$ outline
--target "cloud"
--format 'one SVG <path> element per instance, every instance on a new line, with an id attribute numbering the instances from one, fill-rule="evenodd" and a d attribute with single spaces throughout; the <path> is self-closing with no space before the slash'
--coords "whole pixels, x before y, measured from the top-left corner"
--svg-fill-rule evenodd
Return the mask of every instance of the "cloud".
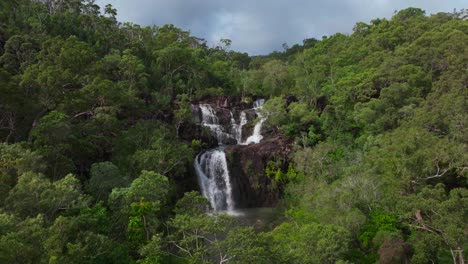
<path id="1" fill-rule="evenodd" d="M 462 6 L 462 0 L 329 0 L 322 1 L 302 0 L 239 0 L 235 1 L 219 0 L 97 0 L 98 4 L 102 6 L 108 3 L 112 4 L 118 11 L 118 19 L 123 22 L 132 22 L 143 25 L 154 25 L 173 24 L 191 32 L 195 36 L 203 38 L 213 45 L 223 38 L 228 38 L 232 40 L 232 48 L 253 55 L 266 54 L 274 50 L 280 50 L 282 43 L 294 44 L 301 43 L 303 39 L 312 37 L 319 38 L 339 32 L 344 33 L 351 33 L 355 23 L 360 21 L 367 22 L 378 17 L 385 17 L 390 18 L 395 10 L 399 10 L 412 6 L 424 9 L 427 13 L 450 12 L 455 8 L 460 9 L 467 6 Z"/>

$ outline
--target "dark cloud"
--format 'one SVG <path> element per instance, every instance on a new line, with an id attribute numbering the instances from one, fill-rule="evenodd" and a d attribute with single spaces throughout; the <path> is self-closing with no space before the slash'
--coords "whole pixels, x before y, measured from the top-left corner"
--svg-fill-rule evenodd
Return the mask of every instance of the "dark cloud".
<path id="1" fill-rule="evenodd" d="M 403 9 L 410 6 L 418 7 L 424 9 L 427 13 L 450 12 L 455 8 L 460 9 L 467 6 L 468 0 L 328 0 L 324 1 L 302 0 L 239 0 L 235 1 L 219 0 L 97 0 L 97 4 L 104 5 L 110 2 L 119 12 L 119 20 L 124 22 L 128 21 L 143 25 L 157 24 L 155 25 L 172 24 L 191 31 L 193 35 L 206 39 L 209 43 L 214 44 L 221 38 L 228 38 L 233 41 L 232 49 L 247 52 L 251 54 L 264 54 L 280 49 L 282 43 L 294 44 L 301 43 L 303 39 L 312 37 L 320 38 L 324 35 L 330 35 L 337 32 L 350 33 L 355 23 L 360 21 L 367 22 L 378 17 L 391 17 L 394 11 Z"/>

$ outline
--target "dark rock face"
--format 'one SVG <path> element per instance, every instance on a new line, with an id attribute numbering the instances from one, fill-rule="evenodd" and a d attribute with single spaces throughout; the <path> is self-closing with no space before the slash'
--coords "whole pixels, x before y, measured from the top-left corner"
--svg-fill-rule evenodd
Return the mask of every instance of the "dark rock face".
<path id="1" fill-rule="evenodd" d="M 252 135 L 255 126 L 255 122 L 248 122 L 247 124 L 243 126 L 242 131 L 242 142 L 245 142 L 250 135 Z"/>
<path id="2" fill-rule="evenodd" d="M 231 116 L 231 110 L 226 108 L 216 108 L 216 111 L 219 122 L 221 124 L 228 127 L 230 126 Z"/>
<path id="3" fill-rule="evenodd" d="M 246 146 L 235 145 L 229 146 L 225 149 L 229 170 L 231 177 L 232 194 L 237 208 L 268 207 L 275 206 L 280 196 L 283 186 L 279 186 L 277 182 L 265 175 L 265 169 L 269 160 L 275 157 L 282 157 L 286 159 L 291 150 L 289 142 L 281 137 L 276 137 L 267 139 L 259 143 Z"/>
<path id="4" fill-rule="evenodd" d="M 247 109 L 249 110 L 244 110 L 247 120 L 249 120 L 242 128 L 242 142 L 245 142 L 250 135 L 252 135 L 256 122 L 258 121 L 257 118 L 258 117 L 254 109 Z"/>
<path id="5" fill-rule="evenodd" d="M 201 111 L 198 105 L 192 104 L 191 105 L 192 117 L 192 121 L 196 124 L 200 124 L 202 121 L 202 116 Z"/>
<path id="6" fill-rule="evenodd" d="M 187 142 L 191 142 L 193 139 L 197 139 L 204 143 L 207 148 L 212 148 L 218 146 L 217 138 L 213 136 L 208 129 L 196 124 L 188 124 L 188 123 L 182 125 L 179 130 L 179 138 Z"/>

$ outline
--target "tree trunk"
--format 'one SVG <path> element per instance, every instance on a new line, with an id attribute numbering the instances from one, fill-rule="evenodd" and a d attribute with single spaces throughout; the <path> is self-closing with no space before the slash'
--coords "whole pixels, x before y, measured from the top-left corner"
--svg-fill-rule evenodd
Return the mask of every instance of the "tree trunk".
<path id="1" fill-rule="evenodd" d="M 28 143 L 31 143 L 33 138 L 32 137 L 32 132 L 34 128 L 38 125 L 39 121 L 39 119 L 45 115 L 48 111 L 48 109 L 44 109 L 38 113 L 35 118 L 31 126 L 31 127 L 28 138 Z"/>

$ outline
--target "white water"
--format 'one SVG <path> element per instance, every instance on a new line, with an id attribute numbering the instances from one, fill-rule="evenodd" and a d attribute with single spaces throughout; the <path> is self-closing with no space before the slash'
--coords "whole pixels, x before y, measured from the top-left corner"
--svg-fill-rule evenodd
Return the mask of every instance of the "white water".
<path id="1" fill-rule="evenodd" d="M 202 193 L 209 201 L 215 211 L 225 211 L 229 214 L 236 215 L 235 208 L 235 203 L 232 196 L 232 192 L 231 181 L 224 149 L 222 145 L 226 143 L 228 139 L 235 139 L 238 145 L 257 144 L 262 140 L 261 129 L 267 117 L 263 117 L 259 111 L 263 105 L 265 99 L 261 99 L 254 102 L 254 109 L 259 119 L 254 128 L 253 134 L 247 138 L 246 142 L 242 142 L 242 128 L 248 121 L 246 113 L 242 111 L 239 117 L 239 123 L 237 123 L 231 111 L 231 118 L 230 122 L 231 129 L 230 133 L 225 132 L 219 122 L 216 112 L 210 104 L 199 104 L 202 116 L 201 124 L 209 128 L 218 140 L 220 147 L 203 152 L 196 157 L 194 165 Z"/>
<path id="2" fill-rule="evenodd" d="M 258 109 L 262 107 L 264 105 L 265 101 L 265 99 L 259 99 L 255 101 L 254 101 L 253 105 L 254 109 Z"/>
<path id="3" fill-rule="evenodd" d="M 256 123 L 255 128 L 254 126 L 253 134 L 247 138 L 245 142 L 241 143 L 245 145 L 252 144 L 256 144 L 260 142 L 263 138 L 261 134 L 261 130 L 264 122 L 266 121 L 266 117 L 264 117 L 261 113 L 261 109 L 264 103 L 264 99 L 261 99 L 254 102 L 254 108 L 257 115 L 260 120 Z"/>
<path id="4" fill-rule="evenodd" d="M 223 130 L 223 127 L 219 124 L 219 120 L 217 116 L 216 117 L 216 112 L 212 107 L 211 105 L 207 104 L 201 104 L 199 105 L 202 115 L 202 119 L 201 124 L 204 126 L 208 127 L 216 137 L 220 145 L 221 144 L 225 144 L 228 139 L 232 139 L 233 137 L 231 134 L 227 133 Z"/>
<path id="5" fill-rule="evenodd" d="M 229 212 L 234 209 L 234 202 L 232 198 L 232 190 L 230 182 L 229 173 L 225 154 L 223 148 L 218 148 L 199 154 L 195 161 L 195 167 L 203 194 L 210 202 L 214 210 L 219 211 L 225 210 Z"/>
<path id="6" fill-rule="evenodd" d="M 234 119 L 235 129 L 235 134 L 236 140 L 238 144 L 241 144 L 242 140 L 242 130 L 244 125 L 247 124 L 248 120 L 245 111 L 241 111 L 240 116 L 240 120 L 238 125 L 236 124 Z"/>
<path id="7" fill-rule="evenodd" d="M 218 119 L 214 110 L 209 104 L 200 104 L 199 106 L 201 110 L 202 114 L 202 125 L 209 124 L 218 124 Z"/>

